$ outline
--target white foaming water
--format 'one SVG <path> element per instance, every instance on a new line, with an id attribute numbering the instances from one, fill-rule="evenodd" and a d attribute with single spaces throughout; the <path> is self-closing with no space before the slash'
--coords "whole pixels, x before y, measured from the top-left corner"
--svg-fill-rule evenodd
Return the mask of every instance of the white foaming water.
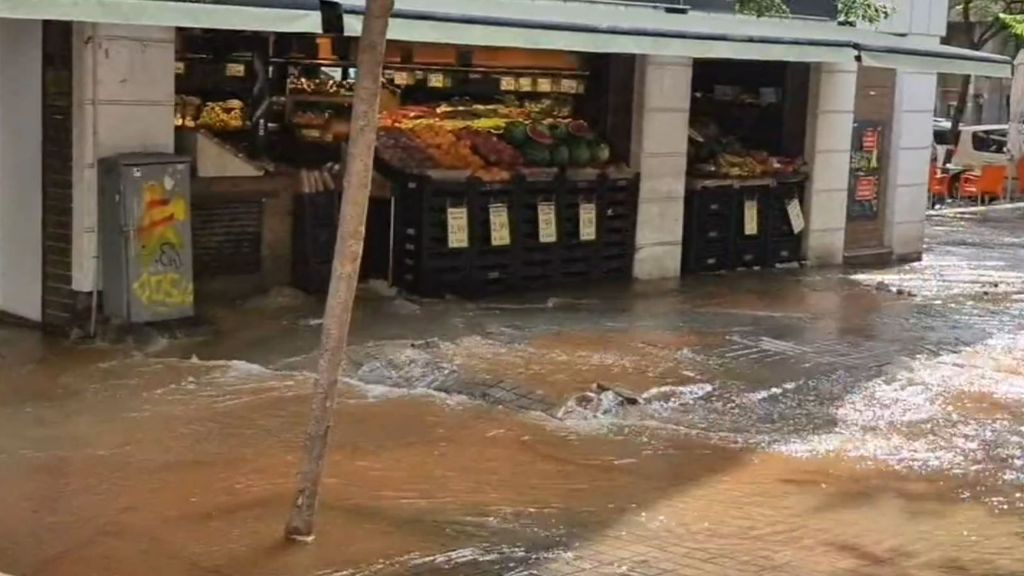
<path id="1" fill-rule="evenodd" d="M 878 460 L 899 468 L 997 478 L 1001 482 L 1024 482 L 1024 431 L 1020 419 L 1024 411 L 1024 332 L 998 336 L 956 355 L 937 358 L 920 358 L 912 361 L 903 369 L 868 382 L 843 400 L 834 411 L 836 426 L 830 432 L 777 442 L 769 448 L 794 455 L 811 456 L 835 453 Z"/>

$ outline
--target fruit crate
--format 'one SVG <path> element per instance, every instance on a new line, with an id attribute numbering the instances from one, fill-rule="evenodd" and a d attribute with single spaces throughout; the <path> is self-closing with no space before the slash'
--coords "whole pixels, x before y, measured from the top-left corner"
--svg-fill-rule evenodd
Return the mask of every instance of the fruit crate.
<path id="1" fill-rule="evenodd" d="M 803 200 L 803 182 L 790 182 L 771 185 L 737 186 L 725 183 L 721 186 L 688 189 L 686 193 L 683 263 L 684 272 L 705 272 L 776 265 L 801 260 L 802 235 L 794 234 L 786 207 L 787 201 L 793 198 Z M 756 201 L 758 209 L 757 234 L 745 235 L 745 204 L 748 199 Z"/>
<path id="2" fill-rule="evenodd" d="M 390 177 L 395 191 L 394 262 L 393 278 L 396 285 L 405 290 L 425 297 L 439 297 L 450 294 L 471 298 L 580 280 L 590 281 L 605 278 L 629 278 L 632 273 L 637 199 L 639 180 L 635 177 L 613 180 L 604 176 L 572 182 L 562 173 L 548 180 L 528 180 L 520 175 L 505 183 L 486 183 L 474 178 L 449 182 L 391 172 Z M 466 207 L 468 248 L 448 247 L 447 209 L 452 206 Z M 507 207 L 510 245 L 491 246 L 490 208 L 491 204 L 503 204 Z M 579 240 L 579 200 L 594 200 L 596 211 L 596 239 L 585 242 Z M 542 202 L 552 202 L 555 208 L 556 238 L 555 242 L 541 242 L 538 206 Z"/>
<path id="3" fill-rule="evenodd" d="M 339 213 L 340 193 L 333 191 L 294 195 L 293 203 L 292 283 L 301 290 L 314 294 L 326 292 L 329 282 L 337 230 L 337 218 Z"/>

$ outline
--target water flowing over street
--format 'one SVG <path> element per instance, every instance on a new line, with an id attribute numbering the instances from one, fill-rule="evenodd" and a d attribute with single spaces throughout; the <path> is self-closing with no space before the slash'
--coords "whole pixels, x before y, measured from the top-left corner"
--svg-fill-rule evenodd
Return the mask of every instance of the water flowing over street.
<path id="1" fill-rule="evenodd" d="M 305 427 L 322 302 L 285 292 L 209 308 L 212 335 L 170 341 L 153 332 L 127 343 L 77 345 L 48 341 L 30 331 L 0 326 L 0 570 L 19 576 L 98 574 L 352 576 L 412 574 L 513 575 L 944 575 L 1011 576 L 1024 570 L 1024 210 L 1010 209 L 930 215 L 924 261 L 883 270 L 788 269 L 685 278 L 681 283 L 644 283 L 486 301 L 414 301 L 368 289 L 357 305 L 355 341 L 336 416 L 315 544 L 289 547 L 281 539 Z"/>

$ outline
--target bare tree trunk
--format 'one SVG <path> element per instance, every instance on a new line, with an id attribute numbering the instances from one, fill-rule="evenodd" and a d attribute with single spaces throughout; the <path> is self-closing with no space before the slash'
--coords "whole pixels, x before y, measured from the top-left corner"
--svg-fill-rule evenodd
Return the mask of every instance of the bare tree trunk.
<path id="1" fill-rule="evenodd" d="M 387 29 L 395 0 L 367 0 L 357 60 L 358 71 L 352 115 L 352 129 L 348 147 L 339 225 L 321 339 L 320 359 L 314 386 L 312 413 L 305 437 L 305 460 L 299 476 L 299 484 L 293 507 L 285 529 L 286 538 L 293 541 L 310 542 L 314 536 L 314 522 L 340 373 L 344 360 L 365 235 L 365 227 L 373 170 L 373 160 L 378 122 L 379 97 Z"/>
<path id="2" fill-rule="evenodd" d="M 970 90 L 972 77 L 968 75 L 962 75 L 957 100 L 951 120 L 950 132 L 952 143 L 946 152 L 946 158 L 942 159 L 943 164 L 949 163 L 959 143 L 960 135 L 960 129 L 966 109 L 967 101 Z"/>

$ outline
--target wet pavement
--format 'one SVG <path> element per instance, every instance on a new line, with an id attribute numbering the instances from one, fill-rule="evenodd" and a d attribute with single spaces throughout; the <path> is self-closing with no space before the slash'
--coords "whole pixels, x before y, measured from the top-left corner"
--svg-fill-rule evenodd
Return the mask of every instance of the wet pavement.
<path id="1" fill-rule="evenodd" d="M 16 576 L 90 574 L 356 576 L 414 574 L 841 575 L 1020 575 L 1024 566 L 1024 212 L 1004 209 L 931 216 L 924 262 L 883 270 L 775 270 L 687 278 L 682 282 L 581 289 L 479 302 L 409 301 L 380 291 L 366 290 L 357 311 L 352 360 L 339 402 L 316 544 L 294 547 L 280 541 L 305 424 L 321 303 L 286 291 L 206 308 L 213 335 L 169 342 L 153 334 L 132 346 L 55 344 L 23 329 L 0 327 L 0 570 Z"/>

